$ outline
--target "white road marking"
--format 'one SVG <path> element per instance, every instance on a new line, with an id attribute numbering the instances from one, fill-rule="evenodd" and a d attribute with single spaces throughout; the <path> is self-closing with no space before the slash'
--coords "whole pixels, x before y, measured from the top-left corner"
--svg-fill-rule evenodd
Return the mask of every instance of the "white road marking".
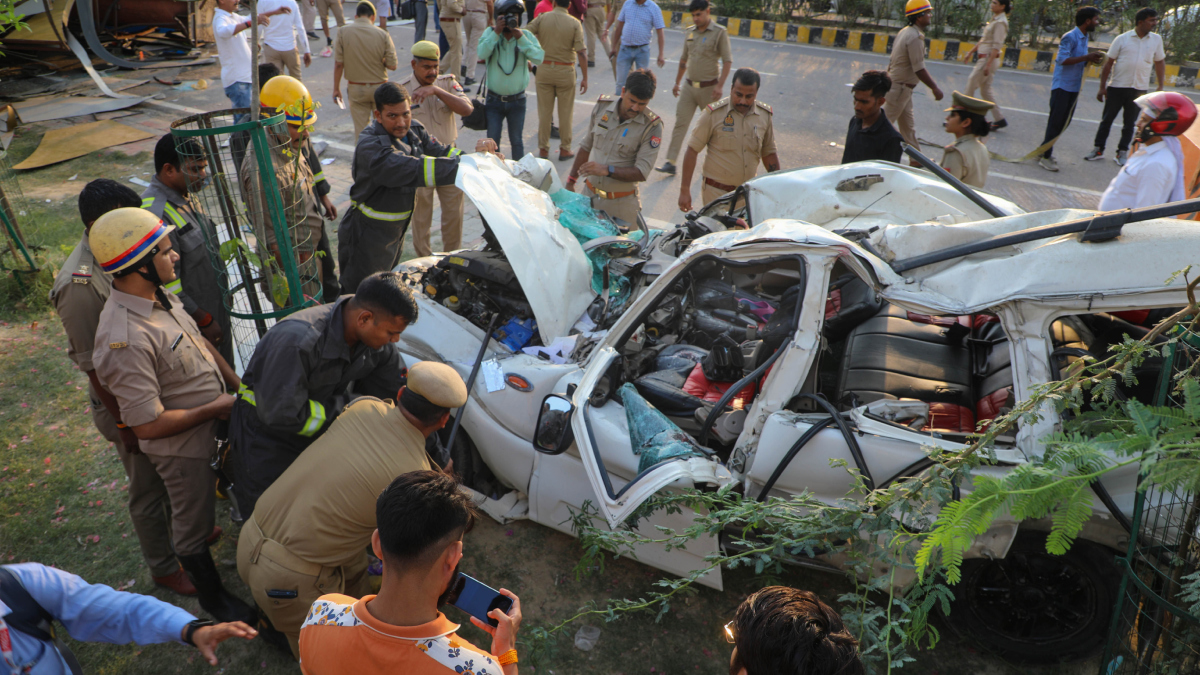
<path id="1" fill-rule="evenodd" d="M 988 176 L 999 178 L 1056 189 L 1060 189 L 1098 197 L 1102 196 L 1102 192 L 1051 182 L 989 171 Z"/>

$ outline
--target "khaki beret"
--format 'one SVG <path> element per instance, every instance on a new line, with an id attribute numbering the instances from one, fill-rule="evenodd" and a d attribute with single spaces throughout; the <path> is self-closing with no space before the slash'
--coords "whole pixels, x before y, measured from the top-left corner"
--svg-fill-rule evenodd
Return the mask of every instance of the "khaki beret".
<path id="1" fill-rule="evenodd" d="M 460 375 L 450 366 L 440 363 L 422 361 L 412 366 L 409 370 L 407 378 L 407 387 L 433 404 L 445 408 L 458 408 L 466 403 L 468 396 L 466 387 Z"/>
<path id="2" fill-rule="evenodd" d="M 412 57 L 419 58 L 430 60 L 440 60 L 440 48 L 436 43 L 425 40 L 414 43 L 411 49 Z"/>
<path id="3" fill-rule="evenodd" d="M 984 115 L 994 107 L 994 103 L 981 99 L 967 96 L 955 90 L 952 94 L 952 104 L 950 108 L 945 109 L 945 111 L 960 110 L 980 115 Z"/>

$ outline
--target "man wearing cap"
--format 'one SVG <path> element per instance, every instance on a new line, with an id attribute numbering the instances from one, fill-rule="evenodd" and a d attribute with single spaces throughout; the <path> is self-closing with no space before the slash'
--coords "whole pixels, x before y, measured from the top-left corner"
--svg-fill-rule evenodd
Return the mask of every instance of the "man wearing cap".
<path id="1" fill-rule="evenodd" d="M 905 14 L 909 25 L 902 29 L 895 38 L 888 66 L 887 72 L 893 83 L 891 95 L 887 97 L 884 109 L 887 118 L 895 124 L 905 141 L 914 148 L 919 148 L 912 102 L 913 89 L 920 83 L 924 83 L 931 89 L 935 101 L 940 101 L 944 96 L 924 64 L 925 46 L 923 30 L 930 24 L 932 17 L 932 7 L 929 0 L 908 0 L 905 7 Z"/>
<path id="2" fill-rule="evenodd" d="M 950 174 L 968 185 L 979 188 L 985 187 L 990 161 L 987 147 L 979 140 L 991 131 L 985 115 L 994 107 L 991 102 L 967 96 L 955 90 L 952 95 L 952 107 L 945 109 L 948 114 L 944 123 L 946 131 L 955 135 L 956 140 L 945 147 L 941 166 Z"/>
<path id="3" fill-rule="evenodd" d="M 544 57 L 536 75 L 539 126 L 538 141 L 540 158 L 548 158 L 552 124 L 556 99 L 559 119 L 560 138 L 559 162 L 575 157 L 571 150 L 573 137 L 572 129 L 576 79 L 574 66 L 579 65 L 582 75 L 579 94 L 586 93 L 588 80 L 587 56 L 584 46 L 584 33 L 582 23 L 566 11 L 571 0 L 554 0 L 554 9 L 535 18 L 528 26 L 528 31 L 536 37 L 544 50 Z"/>
<path id="4" fill-rule="evenodd" d="M 393 41 L 387 32 L 374 25 L 375 8 L 371 2 L 364 0 L 358 3 L 354 22 L 339 29 L 334 47 L 334 82 L 333 91 L 335 102 L 342 101 L 340 86 L 343 73 L 348 81 L 349 104 L 356 139 L 370 123 L 374 90 L 388 79 L 387 70 L 397 70 L 398 60 Z"/>
<path id="5" fill-rule="evenodd" d="M 684 160 L 678 207 L 685 213 L 692 209 L 691 182 L 699 153 L 707 148 L 703 171 L 702 200 L 706 204 L 735 189 L 756 175 L 758 164 L 762 163 L 768 172 L 778 171 L 780 167 L 772 125 L 773 112 L 770 106 L 756 99 L 761 80 L 758 72 L 750 68 L 741 68 L 735 72 L 730 96 L 706 107 L 692 135 Z"/>
<path id="6" fill-rule="evenodd" d="M 692 0 L 689 8 L 694 24 L 688 28 L 673 91 L 677 101 L 674 126 L 665 164 L 656 170 L 673 176 L 676 171 L 675 161 L 685 141 L 690 123 L 696 111 L 721 99 L 725 82 L 731 70 L 731 53 L 730 40 L 726 29 L 712 20 L 710 0 Z M 718 61 L 721 65 L 718 75 Z"/>
<path id="7" fill-rule="evenodd" d="M 463 59 L 463 45 L 462 22 L 465 10 L 464 0 L 438 0 L 439 10 L 439 22 L 442 32 L 446 39 L 448 47 L 447 52 L 443 54 L 440 64 L 440 72 L 459 77 Z"/>
<path id="8" fill-rule="evenodd" d="M 422 124 L 433 139 L 454 148 L 458 133 L 457 116 L 469 115 L 472 110 L 471 100 L 465 95 L 454 74 L 448 73 L 439 76 L 439 46 L 429 41 L 421 41 L 412 46 L 412 74 L 400 84 L 412 94 L 412 118 Z M 418 256 L 429 256 L 432 252 L 430 233 L 435 191 L 441 206 L 441 223 L 442 251 L 454 251 L 461 247 L 464 196 L 460 189 L 451 184 L 434 187 L 423 187 L 416 190 L 412 216 L 413 246 Z"/>
<path id="9" fill-rule="evenodd" d="M 260 498 L 254 514 L 242 527 L 237 556 L 238 571 L 273 628 L 261 631 L 266 638 L 281 647 L 281 632 L 294 657 L 299 658 L 298 642 L 300 630 L 310 606 L 319 596 L 336 592 L 358 598 L 371 592 L 367 582 L 367 546 L 376 527 L 376 497 L 400 474 L 438 468 L 426 452 L 426 439 L 447 423 L 450 410 L 464 405 L 468 393 L 460 375 L 448 365 L 426 361 L 413 365 L 395 403 L 364 395 L 351 403 L 324 434 L 306 450 Z"/>
<path id="10" fill-rule="evenodd" d="M 201 333 L 180 302 L 162 287 L 175 279 L 174 263 L 178 260 L 168 233 L 174 228 L 145 209 L 120 207 L 101 216 L 89 230 L 89 241 L 100 268 L 113 276 L 111 292 L 98 321 L 92 358 L 99 381 L 116 399 L 122 420 L 137 436 L 140 450 L 147 456 L 165 485 L 171 509 L 171 534 L 174 551 L 197 591 L 201 607 L 221 621 L 255 622 L 255 611 L 223 588 L 208 542 L 215 523 L 215 475 L 208 465 L 216 449 L 216 421 L 229 415 L 235 399 L 225 391 L 239 386 L 239 377 Z"/>

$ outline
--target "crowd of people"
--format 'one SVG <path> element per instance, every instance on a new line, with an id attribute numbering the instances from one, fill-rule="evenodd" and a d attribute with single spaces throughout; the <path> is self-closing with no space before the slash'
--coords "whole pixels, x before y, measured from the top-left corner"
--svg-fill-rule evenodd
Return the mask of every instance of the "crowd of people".
<path id="1" fill-rule="evenodd" d="M 572 160 L 564 184 L 588 196 L 592 207 L 628 225 L 640 217 L 639 191 L 658 161 L 665 123 L 650 108 L 658 83 L 648 59 L 655 40 L 659 69 L 665 64 L 662 12 L 652 0 L 625 0 L 620 7 L 584 0 L 542 0 L 536 8 L 514 0 L 414 0 L 417 33 L 407 74 L 390 81 L 400 62 L 385 20 L 398 9 L 363 0 L 347 24 L 337 0 L 261 0 L 263 63 L 253 64 L 247 36 L 252 21 L 235 13 L 237 0 L 219 0 L 213 23 L 225 93 L 240 115 L 250 114 L 252 68 L 257 68 L 262 116 L 286 113 L 270 154 L 277 183 L 300 196 L 285 212 L 300 240 L 277 242 L 263 203 L 248 197 L 247 214 L 264 258 L 289 245 L 313 272 L 303 292 L 323 301 L 291 314 L 266 331 L 240 375 L 234 370 L 230 318 L 220 290 L 228 284 L 210 262 L 205 242 L 217 241 L 216 227 L 195 196 L 209 181 L 207 156 L 198 142 L 165 134 L 154 148 L 154 178 L 141 195 L 108 178 L 89 182 L 78 197 L 83 233 L 50 291 L 69 340 L 68 356 L 87 375 L 95 427 L 113 444 L 129 478 L 129 509 L 141 553 L 155 585 L 195 598 L 216 624 L 149 597 L 122 593 L 34 563 L 0 567 L 0 642 L 13 672 L 77 673 L 78 665 L 47 622 L 56 619 L 78 640 L 191 643 L 214 665 L 214 649 L 224 639 L 260 637 L 299 660 L 309 675 L 349 671 L 516 673 L 521 600 L 503 588 L 512 605 L 473 622 L 494 637 L 489 650 L 470 645 L 440 610 L 477 512 L 453 479 L 453 461 L 431 438 L 467 400 L 467 387 L 453 367 L 425 361 L 407 369 L 393 343 L 419 318 L 417 302 L 395 268 L 410 223 L 417 255 L 430 255 L 433 202 L 440 202 L 443 250 L 462 246 L 463 194 L 454 185 L 463 151 L 456 146 L 460 119 L 481 116 L 488 132 L 473 151 L 498 155 L 505 126 L 513 158 L 521 158 L 529 78 L 538 92 L 538 155 L 548 160 L 552 138 L 559 137 L 558 161 Z M 1070 123 L 1086 66 L 1104 60 L 1098 95 L 1106 109 L 1089 160 L 1102 159 L 1111 124 L 1125 116 L 1115 161 L 1122 167 L 1100 202 L 1102 210 L 1142 206 L 1183 199 L 1180 135 L 1195 120 L 1196 107 L 1184 96 L 1163 90 L 1163 56 L 1154 9 L 1141 9 L 1134 29 L 1117 37 L 1106 56 L 1086 47 L 1100 12 L 1084 6 L 1059 47 L 1040 165 L 1054 171 L 1053 145 Z M 679 210 L 693 211 L 692 179 L 700 163 L 701 203 L 711 202 L 765 171 L 781 170 L 770 105 L 758 99 L 762 76 L 751 67 L 734 68 L 730 40 L 708 0 L 694 0 L 672 93 L 678 100 L 666 159 L 656 170 L 674 177 L 682 149 Z M 724 630 L 734 647 L 730 673 L 861 674 L 856 645 L 834 611 L 809 592 L 770 586 L 746 599 Z M 841 161 L 903 161 L 904 146 L 919 147 L 911 94 L 918 85 L 944 97 L 926 66 L 924 32 L 933 15 L 929 0 L 909 0 L 886 71 L 865 71 L 851 87 L 853 108 Z M 983 138 L 1010 125 L 994 102 L 994 76 L 1003 59 L 1011 0 L 994 0 L 982 40 L 963 57 L 976 60 L 966 92 L 953 92 L 943 128 L 955 138 L 943 151 L 942 169 L 969 186 L 984 187 L 991 159 Z M 311 140 L 317 109 L 302 76 L 317 15 L 334 59 L 333 99 L 348 102 L 356 134 L 348 207 L 340 215 L 336 259 L 324 221 L 339 217 Z M 238 522 L 237 571 L 253 598 L 240 598 L 225 586 L 209 549 L 224 533 L 214 522 L 218 498 L 229 498 Z M 617 91 L 599 96 L 579 142 L 572 135 L 575 96 L 585 94 L 597 54 L 613 68 Z M 262 195 L 271 189 L 244 137 L 233 145 L 243 195 Z M 481 63 L 487 92 L 482 112 L 464 90 Z M 370 595 L 368 550 L 382 562 L 381 590 Z M 425 39 L 430 16 L 444 44 Z M 1160 91 L 1147 93 L 1152 68 Z M 329 11 L 339 26 L 330 36 Z"/>

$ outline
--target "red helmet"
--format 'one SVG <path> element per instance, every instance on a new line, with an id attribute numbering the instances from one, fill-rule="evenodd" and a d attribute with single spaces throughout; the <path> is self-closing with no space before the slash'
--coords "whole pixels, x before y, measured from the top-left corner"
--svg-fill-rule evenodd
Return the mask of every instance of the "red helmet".
<path id="1" fill-rule="evenodd" d="M 1197 117 L 1197 107 L 1191 99 L 1177 92 L 1160 91 L 1141 96 L 1134 101 L 1151 120 L 1146 126 L 1153 135 L 1180 136 L 1190 127 Z"/>

